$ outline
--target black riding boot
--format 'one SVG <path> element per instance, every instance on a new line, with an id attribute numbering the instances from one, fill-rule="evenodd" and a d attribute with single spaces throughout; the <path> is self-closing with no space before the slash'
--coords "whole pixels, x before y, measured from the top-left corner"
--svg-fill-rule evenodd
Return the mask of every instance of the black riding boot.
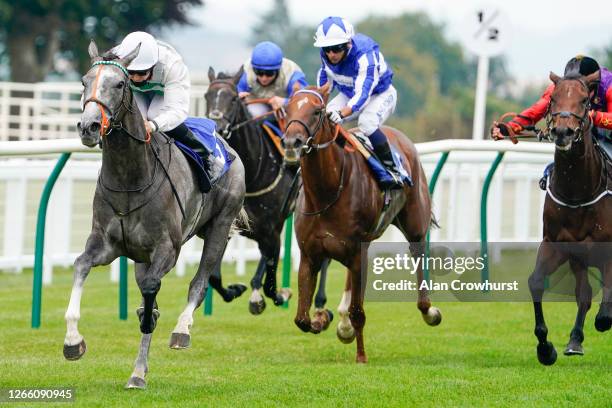
<path id="1" fill-rule="evenodd" d="M 187 146 L 197 153 L 202 160 L 206 171 L 202 174 L 200 171 L 199 175 L 200 189 L 204 192 L 210 191 L 211 187 L 211 182 L 207 171 L 210 171 L 209 160 L 212 153 L 201 143 L 193 133 L 185 124 L 181 124 L 174 129 L 164 132 L 170 137 Z"/>
<path id="2" fill-rule="evenodd" d="M 389 171 L 393 177 L 394 181 L 384 181 L 380 183 L 383 188 L 399 189 L 403 188 L 402 178 L 393 160 L 392 153 L 388 141 L 385 140 L 384 143 L 380 143 L 373 145 L 374 151 L 377 156 L 383 164 Z"/>

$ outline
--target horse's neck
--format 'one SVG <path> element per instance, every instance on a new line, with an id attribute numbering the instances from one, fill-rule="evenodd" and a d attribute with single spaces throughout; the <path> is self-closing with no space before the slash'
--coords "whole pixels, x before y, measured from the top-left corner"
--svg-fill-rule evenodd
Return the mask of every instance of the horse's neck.
<path id="1" fill-rule="evenodd" d="M 247 187 L 253 182 L 260 178 L 261 169 L 265 168 L 270 171 L 270 166 L 276 165 L 276 161 L 269 161 L 268 157 L 271 152 L 276 157 L 274 152 L 270 148 L 267 138 L 261 125 L 257 122 L 249 122 L 244 126 L 237 130 L 235 134 L 227 141 L 230 145 L 238 154 L 242 159 L 245 170 L 245 180 Z M 235 122 L 239 124 L 251 118 L 245 105 L 241 105 Z M 281 162 L 279 158 L 278 165 L 280 166 Z"/>
<path id="2" fill-rule="evenodd" d="M 142 140 L 147 138 L 146 132 L 138 111 L 132 117 L 123 119 L 123 127 L 127 130 L 119 129 L 114 129 L 103 138 L 102 172 L 106 184 L 110 187 L 118 189 L 129 189 L 141 186 L 152 177 L 155 159 L 149 143 L 144 143 L 134 139 L 131 135 Z"/>
<path id="3" fill-rule="evenodd" d="M 555 167 L 553 176 L 552 185 L 554 191 L 560 193 L 565 197 L 585 198 L 594 193 L 596 189 L 600 188 L 602 159 L 595 148 L 590 131 L 583 139 L 581 144 L 567 152 L 556 150 L 554 159 Z"/>
<path id="4" fill-rule="evenodd" d="M 302 176 L 305 193 L 308 200 L 312 202 L 322 201 L 336 195 L 340 185 L 347 183 L 347 173 L 350 174 L 349 163 L 345 163 L 348 159 L 340 146 L 333 142 L 332 144 L 320 150 L 314 150 L 302 158 Z M 325 121 L 319 133 L 325 135 L 325 137 L 315 137 L 315 143 L 320 144 L 325 143 L 333 138 L 333 128 L 328 121 Z M 341 180 L 341 176 L 344 176 L 344 180 Z M 344 166 L 348 167 L 343 171 Z M 358 178 L 359 175 L 352 175 Z"/>

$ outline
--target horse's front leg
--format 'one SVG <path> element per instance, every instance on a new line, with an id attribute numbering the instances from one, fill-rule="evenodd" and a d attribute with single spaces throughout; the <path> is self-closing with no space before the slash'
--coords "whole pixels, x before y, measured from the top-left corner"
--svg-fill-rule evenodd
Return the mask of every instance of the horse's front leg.
<path id="1" fill-rule="evenodd" d="M 586 315 L 591 306 L 592 294 L 592 289 L 588 281 L 587 266 L 577 260 L 570 260 L 570 266 L 575 276 L 576 282 L 575 293 L 578 309 L 574 326 L 570 334 L 570 339 L 564 352 L 565 355 L 584 355 L 582 344 L 584 337 L 583 328 Z"/>
<path id="2" fill-rule="evenodd" d="M 442 317 L 440 310 L 437 307 L 431 306 L 431 302 L 428 294 L 428 290 L 422 285 L 424 278 L 423 265 L 422 263 L 418 263 L 416 270 L 418 290 L 418 296 L 417 307 L 421 312 L 423 320 L 430 326 L 436 326 L 441 323 Z M 415 258 L 425 259 L 424 254 L 425 250 L 425 242 L 422 238 L 418 241 L 414 241 L 410 243 L 410 249 L 411 255 Z"/>
<path id="3" fill-rule="evenodd" d="M 535 268 L 528 281 L 531 294 L 533 300 L 535 319 L 535 326 L 534 333 L 538 340 L 537 351 L 538 360 L 544 365 L 550 365 L 554 364 L 557 358 L 557 354 L 553 344 L 547 340 L 548 330 L 544 318 L 542 304 L 542 298 L 545 286 L 545 277 L 556 271 L 559 266 L 567 260 L 567 256 L 554 249 L 551 243 L 546 242 L 542 242 L 538 251 Z"/>
<path id="4" fill-rule="evenodd" d="M 307 257 L 303 250 L 301 251 L 300 264 L 298 274 L 298 306 L 296 316 L 294 320 L 295 324 L 304 332 L 311 332 L 312 328 L 310 316 L 309 312 L 312 304 L 314 292 L 316 285 L 316 273 L 319 269 L 321 265 L 321 261 L 314 261 L 310 258 Z"/>
<path id="5" fill-rule="evenodd" d="M 265 295 L 273 300 L 275 306 L 281 306 L 291 298 L 291 292 L 289 288 L 283 288 L 277 292 L 277 271 L 280 252 L 280 230 L 279 233 L 269 237 L 268 242 L 264 244 L 260 244 L 260 248 L 261 252 L 266 259 L 265 265 L 266 271 L 263 287 Z"/>
<path id="6" fill-rule="evenodd" d="M 108 264 L 118 256 L 109 246 L 105 244 L 102 234 L 95 231 L 88 238 L 85 251 L 75 260 L 74 267 L 73 285 L 69 303 L 65 316 L 67 326 L 67 330 L 64 342 L 63 353 L 66 359 L 71 360 L 77 360 L 86 352 L 86 345 L 83 337 L 78 330 L 78 324 L 80 317 L 80 309 L 83 286 L 86 279 L 92 267 L 104 264 Z"/>
<path id="7" fill-rule="evenodd" d="M 350 265 L 351 285 L 351 294 L 349 310 L 349 315 L 351 323 L 354 329 L 357 342 L 356 363 L 367 363 L 367 358 L 365 350 L 363 331 L 366 320 L 365 312 L 363 308 L 365 285 L 365 274 L 362 274 L 361 267 L 361 251 L 357 251 Z"/>
<path id="8" fill-rule="evenodd" d="M 127 389 L 136 388 L 142 389 L 146 387 L 145 377 L 148 371 L 148 355 L 152 334 L 155 329 L 159 313 L 157 310 L 156 299 L 157 294 L 161 286 L 161 279 L 174 265 L 178 256 L 178 252 L 171 243 L 167 243 L 153 252 L 151 256 L 152 261 L 151 264 L 137 264 L 135 271 L 135 277 L 143 298 L 143 307 L 138 309 L 138 314 L 140 321 L 140 328 L 142 335 L 138 355 L 135 362 L 133 371 L 126 385 Z"/>

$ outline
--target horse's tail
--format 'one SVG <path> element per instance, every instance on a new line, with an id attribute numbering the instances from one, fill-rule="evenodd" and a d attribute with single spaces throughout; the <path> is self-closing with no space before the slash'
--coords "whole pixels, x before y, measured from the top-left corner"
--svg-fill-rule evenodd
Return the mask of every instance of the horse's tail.
<path id="1" fill-rule="evenodd" d="M 246 231 L 250 230 L 250 221 L 246 211 L 243 206 L 239 212 L 237 216 L 234 220 L 230 229 L 230 235 L 234 233 L 241 231 Z"/>

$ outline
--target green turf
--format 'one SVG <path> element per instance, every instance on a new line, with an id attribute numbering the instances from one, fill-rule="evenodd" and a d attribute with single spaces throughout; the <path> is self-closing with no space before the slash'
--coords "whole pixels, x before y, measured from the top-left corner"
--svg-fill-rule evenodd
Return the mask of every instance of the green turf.
<path id="1" fill-rule="evenodd" d="M 170 334 L 184 305 L 191 272 L 183 279 L 171 273 L 163 280 L 159 300 L 161 315 L 152 343 L 147 391 L 127 391 L 122 389 L 131 372 L 140 337 L 135 311 L 140 299 L 131 274 L 128 321 L 118 321 L 117 285 L 109 282 L 107 269 L 93 270 L 85 286 L 79 328 L 87 343 L 88 351 L 79 362 L 64 361 L 61 350 L 66 327 L 63 317 L 68 301 L 72 278 L 70 271 L 56 271 L 54 285 L 44 288 L 42 326 L 39 330 L 30 330 L 31 272 L 18 275 L 0 274 L 0 387 L 76 387 L 76 406 L 130 406 L 359 406 L 555 406 L 610 407 L 612 403 L 612 333 L 597 333 L 593 326 L 597 305 L 589 312 L 585 329 L 585 357 L 568 357 L 562 355 L 577 310 L 573 303 L 553 303 L 544 305 L 551 340 L 557 348 L 559 359 L 553 367 L 543 367 L 536 360 L 532 308 L 530 303 L 439 303 L 444 321 L 437 327 L 429 327 L 422 320 L 413 303 L 366 303 L 367 320 L 365 338 L 369 364 L 359 366 L 354 363 L 355 345 L 343 345 L 335 338 L 335 321 L 329 330 L 319 335 L 304 334 L 293 323 L 296 303 L 293 299 L 289 309 L 275 308 L 270 301 L 264 315 L 253 317 L 247 311 L 247 294 L 231 304 L 225 304 L 216 295 L 213 317 L 205 317 L 197 309 L 190 349 L 175 351 L 166 347 Z M 328 282 L 329 305 L 335 311 L 341 294 L 343 271 L 333 263 Z M 250 277 L 237 278 L 229 269 L 224 282 L 247 281 Z M 297 286 L 294 275 L 292 285 L 295 294 Z"/>

